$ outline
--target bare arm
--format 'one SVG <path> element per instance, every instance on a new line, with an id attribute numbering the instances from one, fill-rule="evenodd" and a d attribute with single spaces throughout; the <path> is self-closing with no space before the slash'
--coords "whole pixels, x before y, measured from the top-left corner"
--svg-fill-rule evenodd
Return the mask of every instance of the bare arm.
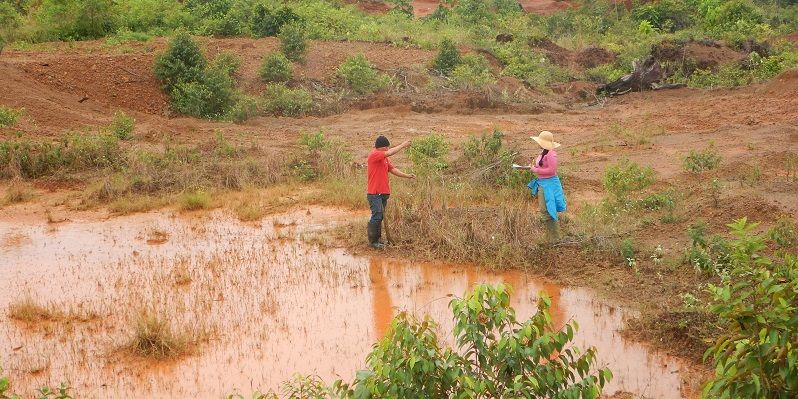
<path id="1" fill-rule="evenodd" d="M 401 143 L 401 144 L 391 148 L 386 151 L 385 154 L 386 157 L 389 157 L 397 153 L 404 148 L 410 146 L 411 142 L 412 141 L 408 140 Z"/>
<path id="2" fill-rule="evenodd" d="M 397 168 L 393 167 L 390 171 L 390 173 L 402 178 L 416 179 L 414 178 L 416 178 L 415 174 L 408 174 L 403 172 Z"/>

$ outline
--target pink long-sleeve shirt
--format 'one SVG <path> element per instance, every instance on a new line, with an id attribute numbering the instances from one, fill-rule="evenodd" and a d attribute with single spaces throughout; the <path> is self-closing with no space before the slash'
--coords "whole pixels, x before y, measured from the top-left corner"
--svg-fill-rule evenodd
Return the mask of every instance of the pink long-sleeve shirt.
<path id="1" fill-rule="evenodd" d="M 540 178 L 548 178 L 553 177 L 557 175 L 557 154 L 555 150 L 550 150 L 544 158 L 542 166 L 538 166 L 540 161 L 540 154 L 536 159 L 532 166 L 532 171 Z"/>

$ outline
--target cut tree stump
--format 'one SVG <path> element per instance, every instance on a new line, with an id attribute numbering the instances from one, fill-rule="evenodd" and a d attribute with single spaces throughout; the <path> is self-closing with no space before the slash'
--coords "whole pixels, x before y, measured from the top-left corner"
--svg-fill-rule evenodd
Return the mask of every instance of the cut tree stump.
<path id="1" fill-rule="evenodd" d="M 656 90 L 683 87 L 683 84 L 660 84 L 667 76 L 654 57 L 649 56 L 645 61 L 634 60 L 632 63 L 632 73 L 623 76 L 615 81 L 599 87 L 596 90 L 598 94 L 617 95 L 621 95 L 633 91 Z"/>

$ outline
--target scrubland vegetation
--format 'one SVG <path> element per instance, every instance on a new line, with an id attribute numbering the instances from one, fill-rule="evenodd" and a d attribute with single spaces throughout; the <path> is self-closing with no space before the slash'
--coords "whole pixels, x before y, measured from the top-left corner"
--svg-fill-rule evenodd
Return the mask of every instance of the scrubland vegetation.
<path id="1" fill-rule="evenodd" d="M 447 86 L 462 90 L 478 91 L 503 76 L 511 76 L 538 90 L 546 91 L 553 84 L 585 79 L 605 83 L 631 71 L 631 61 L 653 55 L 670 75 L 669 81 L 704 88 L 737 86 L 770 79 L 784 70 L 798 66 L 798 48 L 782 36 L 798 30 L 798 4 L 740 0 L 670 0 L 624 7 L 607 2 L 579 1 L 578 6 L 547 16 L 523 13 L 514 2 L 465 0 L 442 6 L 428 17 L 416 18 L 406 12 L 407 4 L 396 2 L 393 10 L 383 15 L 366 14 L 355 6 L 322 0 L 286 2 L 259 0 L 229 0 L 218 2 L 133 0 L 119 3 L 108 0 L 83 1 L 3 2 L 0 19 L 7 22 L 0 33 L 8 46 L 26 47 L 32 43 L 53 40 L 70 41 L 103 38 L 111 42 L 144 41 L 156 36 L 174 36 L 169 49 L 158 59 L 156 72 L 171 100 L 173 110 L 186 115 L 240 121 L 259 114 L 299 116 L 312 112 L 324 114 L 336 97 L 318 88 L 297 81 L 287 87 L 271 86 L 257 99 L 245 95 L 235 87 L 236 59 L 222 55 L 213 62 L 207 61 L 190 35 L 225 37 L 278 37 L 281 43 L 279 52 L 269 55 L 260 74 L 264 80 L 272 83 L 291 82 L 291 62 L 302 63 L 311 40 L 338 40 L 388 42 L 396 46 L 434 49 L 440 53 L 429 67 L 433 87 Z M 399 90 L 389 83 L 391 77 L 374 70 L 366 57 L 347 60 L 338 69 L 340 88 L 358 97 L 379 90 Z M 688 46 L 736 50 L 739 59 L 705 62 L 689 54 Z M 10 116 L 0 111 L 0 124 L 6 124 Z M 484 56 L 493 58 L 498 65 L 491 66 Z"/>
<path id="2" fill-rule="evenodd" d="M 364 54 L 351 55 L 336 67 L 331 83 L 310 82 L 295 75 L 316 40 L 370 41 L 434 50 L 435 56 L 421 71 L 430 82 L 423 90 L 483 91 L 505 76 L 519 79 L 529 88 L 546 94 L 557 83 L 585 80 L 604 84 L 630 71 L 632 61 L 654 55 L 671 74 L 668 81 L 698 88 L 732 87 L 764 81 L 798 65 L 798 47 L 783 37 L 798 30 L 798 4 L 740 0 L 667 0 L 625 7 L 609 2 L 582 1 L 574 8 L 546 16 L 521 13 L 515 2 L 464 0 L 448 3 L 426 18 L 414 18 L 403 0 L 385 14 L 369 15 L 352 6 L 332 1 L 281 2 L 265 0 L 186 1 L 180 0 L 0 1 L 0 47 L 25 48 L 44 41 L 103 39 L 112 44 L 169 36 L 167 47 L 157 56 L 153 70 L 175 114 L 240 123 L 258 116 L 300 117 L 333 113 L 344 99 L 363 99 L 375 93 L 409 90 L 410 85 L 399 72 L 381 70 Z M 708 398 L 740 397 L 791 398 L 798 392 L 798 334 L 797 227 L 787 216 L 765 228 L 747 219 L 705 221 L 694 210 L 720 209 L 729 184 L 760 188 L 766 176 L 758 160 L 738 167 L 733 178 L 718 172 L 728 166 L 714 144 L 675 155 L 678 172 L 702 182 L 697 190 L 664 180 L 654 169 L 622 156 L 614 159 L 596 175 L 603 199 L 585 203 L 561 219 L 561 241 L 547 241 L 537 204 L 529 200 L 525 185 L 532 175 L 509 167 L 520 155 L 507 147 L 505 135 L 498 130 L 454 144 L 435 131 L 416 138 L 406 153 L 407 169 L 419 179 L 397 187 L 386 217 L 386 238 L 398 249 L 413 248 L 414 257 L 473 263 L 495 268 L 518 267 L 556 278 L 571 272 L 578 283 L 596 278 L 580 271 L 586 262 L 606 267 L 608 276 L 633 279 L 642 292 L 652 292 L 665 281 L 688 281 L 679 295 L 681 307 L 665 314 L 645 314 L 638 322 L 655 340 L 666 337 L 687 352 L 700 353 L 716 369 L 703 394 Z M 104 206 L 118 213 L 141 212 L 175 203 L 182 212 L 209 209 L 223 204 L 222 197 L 234 193 L 245 198 L 230 205 L 242 221 L 258 221 L 276 205 L 253 199 L 262 190 L 308 185 L 315 189 L 304 202 L 363 208 L 363 169 L 357 166 L 349 144 L 320 130 L 304 131 L 292 150 L 279 151 L 241 143 L 219 132 L 211 139 L 181 145 L 166 137 L 142 140 L 131 115 L 118 110 L 107 125 L 67 132 L 53 140 L 18 133 L 0 139 L 0 179 L 14 182 L 0 202 L 4 206 L 31 200 L 36 195 L 24 184 L 33 181 L 65 183 L 80 189 L 78 208 Z M 553 332 L 546 298 L 528 321 L 518 321 L 508 303 L 509 290 L 503 286 L 477 286 L 472 293 L 452 301 L 456 348 L 447 348 L 432 321 L 401 314 L 366 359 L 366 369 L 349 382 L 326 383 L 310 376 L 286 382 L 281 397 L 497 397 L 503 395 L 596 398 L 612 373 L 592 368 L 602 354 L 572 351 L 573 323 Z M 191 352 L 190 342 L 198 339 L 155 314 L 143 312 L 136 320 L 127 350 L 146 358 L 176 358 Z M 237 83 L 241 59 L 224 51 L 210 59 L 197 36 L 278 37 L 280 46 L 260 59 L 260 93 L 246 93 Z M 8 317 L 23 323 L 42 323 L 68 316 L 25 297 L 10 306 Z M 645 147 L 665 129 L 631 129 L 616 123 L 607 133 L 629 147 Z M 728 49 L 741 57 L 721 65 L 700 64 L 684 55 L 690 45 Z M 659 235 L 678 229 L 685 244 L 669 252 L 642 233 L 656 230 Z M 0 106 L 0 128 L 13 128 L 27 119 L 26 109 Z M 341 229 L 344 243 L 362 245 L 364 223 L 356 222 Z M 782 169 L 788 181 L 796 181 L 798 157 L 787 152 Z M 69 386 L 41 389 L 41 398 L 69 398 Z M 574 68 L 584 51 L 607 57 Z M 565 257 L 579 260 L 567 272 L 551 267 Z M 12 397 L 8 379 L 0 379 L 0 399 Z M 190 284 L 188 273 L 175 273 L 175 284 Z M 560 173 L 565 185 L 577 179 L 565 169 Z"/>

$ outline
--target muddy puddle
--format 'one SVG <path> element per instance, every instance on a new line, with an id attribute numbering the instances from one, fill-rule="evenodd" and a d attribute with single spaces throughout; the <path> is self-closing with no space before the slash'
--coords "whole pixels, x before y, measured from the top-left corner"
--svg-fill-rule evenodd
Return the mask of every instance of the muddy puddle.
<path id="1" fill-rule="evenodd" d="M 274 388 L 295 373 L 315 374 L 329 381 L 338 378 L 350 380 L 398 310 L 427 313 L 441 323 L 440 332 L 448 336 L 452 328 L 447 294 L 461 295 L 475 283 L 504 281 L 514 287 L 513 303 L 520 317 L 527 317 L 535 310 L 537 293 L 544 290 L 553 300 L 553 319 L 558 325 L 575 318 L 581 327 L 575 342 L 581 346 L 596 345 L 601 365 L 610 366 L 616 377 L 604 392 L 609 394 L 620 390 L 651 398 L 681 398 L 681 380 L 686 370 L 679 361 L 622 339 L 618 332 L 629 313 L 594 298 L 588 290 L 560 287 L 517 272 L 494 273 L 464 266 L 391 260 L 373 256 L 352 256 L 341 250 L 322 250 L 312 243 L 317 233 L 352 216 L 329 209 L 309 209 L 272 217 L 257 224 L 240 223 L 221 211 L 201 216 L 177 216 L 166 213 L 152 213 L 99 221 L 72 221 L 56 225 L 0 219 L 0 366 L 11 376 L 17 391 L 27 391 L 41 385 L 69 381 L 81 398 L 162 398 L 185 397 L 217 398 L 236 389 L 243 393 Z M 138 358 L 125 349 L 132 335 L 135 318 L 145 309 L 166 318 L 176 330 L 191 332 L 190 354 L 175 360 L 155 362 Z M 56 320 L 28 324 L 8 318 L 9 306 L 27 297 L 60 313 Z"/>

